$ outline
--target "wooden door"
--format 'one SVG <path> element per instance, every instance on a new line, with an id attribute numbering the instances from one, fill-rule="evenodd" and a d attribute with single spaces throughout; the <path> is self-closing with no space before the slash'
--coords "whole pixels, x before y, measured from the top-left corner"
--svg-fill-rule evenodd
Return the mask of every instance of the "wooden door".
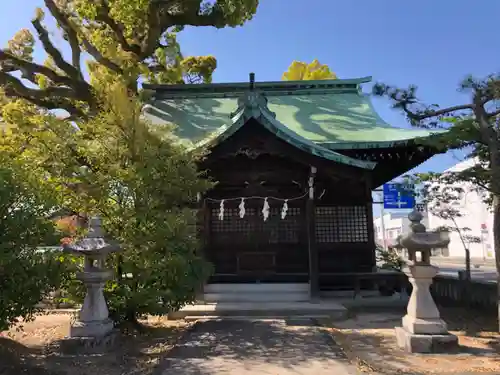
<path id="1" fill-rule="evenodd" d="M 219 207 L 214 205 L 211 209 L 211 233 L 207 251 L 210 260 L 214 263 L 216 275 L 231 275 L 235 278 L 248 281 L 263 281 L 277 279 L 287 282 L 287 275 L 307 274 L 308 264 L 307 246 L 304 246 L 303 221 L 301 202 L 297 202 L 289 207 L 286 217 L 281 219 L 282 201 L 269 202 L 271 206 L 269 218 L 264 222 L 262 212 L 262 200 L 256 200 L 255 202 L 250 201 L 246 204 L 245 215 L 242 219 L 236 204 L 226 205 L 223 220 L 219 219 Z"/>

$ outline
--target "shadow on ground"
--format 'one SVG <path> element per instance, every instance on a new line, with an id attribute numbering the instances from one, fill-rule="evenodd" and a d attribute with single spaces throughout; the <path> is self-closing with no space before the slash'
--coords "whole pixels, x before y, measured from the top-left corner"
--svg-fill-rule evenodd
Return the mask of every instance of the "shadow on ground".
<path id="1" fill-rule="evenodd" d="M 171 347 L 176 338 L 181 334 L 179 327 L 157 327 L 147 326 L 141 333 L 131 330 L 120 334 L 115 349 L 106 353 L 95 355 L 64 355 L 59 352 L 57 340 L 46 346 L 28 347 L 7 337 L 0 338 L 0 375 L 91 375 L 146 375 L 152 373 L 159 360 Z"/>
<path id="2" fill-rule="evenodd" d="M 339 345 L 345 348 L 347 356 L 352 360 L 385 374 L 401 374 L 422 375 L 432 373 L 448 374 L 453 373 L 467 374 L 480 372 L 486 374 L 500 374 L 500 335 L 494 332 L 498 329 L 496 317 L 478 310 L 439 306 L 442 318 L 447 322 L 449 330 L 460 335 L 460 347 L 456 352 L 447 354 L 418 354 L 408 355 L 397 347 L 393 327 L 401 325 L 401 319 L 405 313 L 405 309 L 395 308 L 373 308 L 351 309 L 349 320 L 329 324 L 335 328 L 330 331 Z"/>
<path id="3" fill-rule="evenodd" d="M 37 375 L 58 375 L 62 373 L 48 371 L 30 359 L 40 353 L 39 350 L 27 347 L 7 337 L 0 337 L 0 375 L 16 375 L 20 374 Z"/>
<path id="4" fill-rule="evenodd" d="M 289 321 L 284 323 L 273 321 L 213 320 L 198 322 L 192 328 L 190 333 L 164 359 L 155 374 L 201 375 L 235 373 L 242 374 L 258 373 L 263 374 L 305 374 L 307 368 L 307 374 L 321 375 L 329 366 L 329 373 L 347 374 L 343 366 L 349 365 L 348 359 L 329 333 L 316 327 L 310 327 L 310 320 L 304 321 Z"/>

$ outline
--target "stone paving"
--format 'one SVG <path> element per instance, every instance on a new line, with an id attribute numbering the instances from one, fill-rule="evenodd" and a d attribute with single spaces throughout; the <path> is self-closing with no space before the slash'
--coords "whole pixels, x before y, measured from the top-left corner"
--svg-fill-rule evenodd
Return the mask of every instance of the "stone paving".
<path id="1" fill-rule="evenodd" d="M 189 333 L 169 352 L 168 357 L 161 362 L 157 370 L 156 375 L 248 375 L 252 374 L 269 375 L 352 375 L 357 374 L 355 366 L 350 364 L 341 349 L 333 340 L 329 334 L 314 325 L 311 319 L 303 319 L 299 321 L 271 320 L 231 320 L 210 320 L 197 322 Z"/>

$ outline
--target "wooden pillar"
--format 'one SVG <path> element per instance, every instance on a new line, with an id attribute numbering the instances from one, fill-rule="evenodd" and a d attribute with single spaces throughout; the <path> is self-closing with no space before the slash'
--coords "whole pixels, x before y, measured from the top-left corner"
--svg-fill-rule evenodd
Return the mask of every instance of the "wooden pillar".
<path id="1" fill-rule="evenodd" d="M 372 269 L 376 271 L 376 245 L 374 229 L 373 214 L 373 207 L 372 186 L 372 181 L 371 177 L 370 172 L 366 171 L 365 174 L 364 179 L 366 195 L 367 225 L 368 237 L 369 245 L 372 250 Z"/>
<path id="2" fill-rule="evenodd" d="M 315 213 L 315 209 L 314 180 L 316 172 L 316 167 L 311 167 L 309 179 L 309 194 L 306 203 L 306 215 L 305 215 L 307 230 L 307 237 L 309 257 L 309 270 L 310 296 L 311 300 L 315 300 L 319 299 L 319 272 L 318 253 L 316 244 L 315 221 L 316 216 Z"/>
<path id="3" fill-rule="evenodd" d="M 207 212 L 207 203 L 204 196 L 198 193 L 197 200 L 197 224 L 196 222 L 197 230 L 197 237 L 199 241 L 202 250 L 202 254 L 205 255 L 205 248 L 207 244 L 207 228 Z"/>
<path id="4" fill-rule="evenodd" d="M 207 255 L 206 251 L 209 244 L 210 219 L 210 209 L 204 196 L 199 193 L 197 198 L 198 202 L 197 209 L 198 209 L 197 216 L 197 232 L 198 242 L 200 240 L 201 254 L 206 261 L 207 259 Z M 201 302 L 204 300 L 204 284 L 200 285 L 197 294 L 197 300 Z"/>

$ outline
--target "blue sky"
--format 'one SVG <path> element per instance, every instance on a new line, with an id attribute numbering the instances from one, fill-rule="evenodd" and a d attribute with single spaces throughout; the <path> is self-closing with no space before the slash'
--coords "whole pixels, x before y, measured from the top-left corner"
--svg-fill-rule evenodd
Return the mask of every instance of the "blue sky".
<path id="1" fill-rule="evenodd" d="M 444 1 L 426 0 L 409 2 L 398 0 L 261 0 L 257 16 L 243 27 L 230 29 L 190 28 L 182 33 L 180 40 L 185 55 L 215 55 L 218 60 L 218 68 L 213 79 L 217 82 L 230 81 L 247 81 L 249 72 L 255 72 L 257 81 L 278 80 L 293 60 L 311 61 L 315 58 L 328 65 L 343 79 L 372 75 L 374 80 L 402 86 L 417 84 L 422 99 L 429 103 L 438 103 L 443 106 L 467 101 L 467 97 L 456 90 L 458 82 L 467 75 L 484 76 L 500 69 L 500 41 L 497 24 L 500 11 L 500 0 L 484 0 L 480 3 L 467 0 Z M 43 0 L 22 0 L 23 6 L 19 8 L 20 2 L 1 2 L 0 40 L 4 43 L 20 28 L 29 26 L 35 7 L 41 5 Z M 439 171 L 454 165 L 462 156 L 459 152 L 435 157 L 418 168 L 419 171 Z M 407 126 L 404 117 L 390 109 L 389 101 L 378 99 L 373 102 L 382 119 L 396 126 Z"/>

